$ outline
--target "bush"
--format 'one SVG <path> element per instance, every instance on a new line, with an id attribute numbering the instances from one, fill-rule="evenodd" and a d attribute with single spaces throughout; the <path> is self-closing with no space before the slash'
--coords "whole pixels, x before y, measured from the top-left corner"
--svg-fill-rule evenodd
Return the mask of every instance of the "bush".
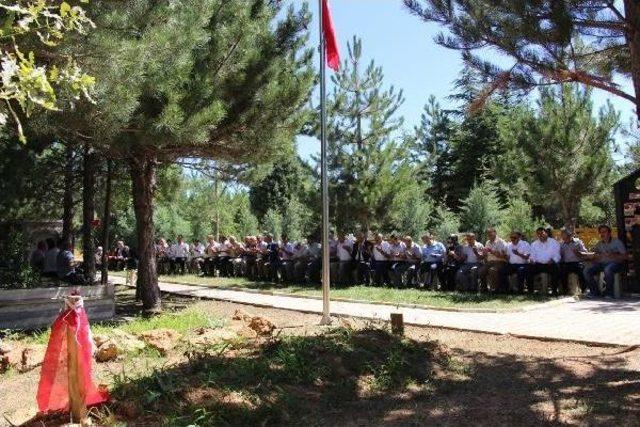
<path id="1" fill-rule="evenodd" d="M 532 208 L 530 204 L 519 198 L 515 198 L 510 201 L 508 206 L 503 212 L 502 222 L 499 227 L 498 232 L 501 237 L 506 237 L 513 231 L 521 231 L 524 235 L 526 239 L 532 239 L 535 234 L 535 231 L 538 227 L 546 225 L 544 218 L 534 218 L 532 215 Z"/>
<path id="2" fill-rule="evenodd" d="M 463 204 L 460 217 L 463 230 L 467 232 L 472 232 L 476 234 L 478 241 L 484 241 L 486 229 L 489 227 L 497 227 L 501 224 L 503 217 L 503 210 L 499 200 L 495 185 L 492 181 L 486 180 L 479 184 L 474 185 L 469 194 L 462 202 Z"/>
<path id="3" fill-rule="evenodd" d="M 6 239 L 0 241 L 0 271 L 0 288 L 11 289 L 27 288 L 36 286 L 40 281 L 39 274 L 31 268 L 28 257 L 24 250 L 27 248 L 27 242 L 23 233 L 18 231 L 13 231 L 8 234 Z"/>
<path id="4" fill-rule="evenodd" d="M 436 238 L 441 241 L 446 241 L 451 234 L 455 234 L 459 232 L 460 228 L 460 218 L 454 213 L 450 211 L 443 208 L 437 209 L 436 215 L 440 220 L 434 228 L 434 233 Z"/>

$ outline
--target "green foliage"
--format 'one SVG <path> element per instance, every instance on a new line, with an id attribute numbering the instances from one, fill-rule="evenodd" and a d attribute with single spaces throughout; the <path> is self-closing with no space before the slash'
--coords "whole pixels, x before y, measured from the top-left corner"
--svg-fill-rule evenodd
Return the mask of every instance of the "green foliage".
<path id="1" fill-rule="evenodd" d="M 407 159 L 407 151 L 403 145 L 395 142 L 403 120 L 395 114 L 403 101 L 402 92 L 384 86 L 382 69 L 372 62 L 363 67 L 361 41 L 355 37 L 348 45 L 348 56 L 342 68 L 333 76 L 334 90 L 328 100 L 328 113 L 327 136 L 329 144 L 329 172 L 332 222 L 339 229 L 346 230 L 391 228 L 397 225 L 393 221 L 398 219 L 398 214 L 393 211 L 399 208 L 401 201 L 398 196 L 402 193 L 419 186 L 416 171 Z"/>
<path id="2" fill-rule="evenodd" d="M 14 123 L 20 140 L 26 142 L 19 115 L 23 114 L 28 118 L 36 109 L 57 110 L 61 107 L 57 95 L 64 94 L 62 98 L 69 102 L 78 101 L 81 97 L 91 100 L 89 93 L 95 84 L 95 79 L 82 71 L 70 55 L 53 54 L 54 49 L 70 33 L 84 34 L 95 25 L 87 16 L 84 9 L 74 1 L 20 1 L 0 2 L 2 13 L 0 20 L 0 59 L 2 63 L 2 78 L 0 84 L 0 99 L 4 101 L 0 107 L 0 125 L 5 125 L 10 116 Z M 19 114 L 13 109 L 17 105 L 20 109 Z"/>
<path id="3" fill-rule="evenodd" d="M 622 2 L 577 1 L 573 2 L 559 1 L 478 0 L 404 0 L 405 7 L 427 23 L 435 22 L 444 27 L 435 39 L 438 44 L 461 52 L 464 63 L 480 73 L 488 83 L 476 97 L 476 104 L 480 105 L 497 89 L 529 89 L 539 85 L 540 81 L 560 83 L 573 81 L 610 91 L 613 95 L 622 96 L 635 102 L 631 96 L 623 92 L 611 79 L 614 74 L 633 77 L 636 82 L 639 77 L 632 67 L 632 50 L 637 48 L 631 42 L 636 32 L 630 37 L 628 29 L 638 18 L 637 8 Z M 488 53 L 498 51 L 509 60 L 498 61 Z"/>
<path id="4" fill-rule="evenodd" d="M 548 89 L 542 90 L 537 111 L 527 108 L 521 108 L 501 125 L 501 137 L 513 154 L 509 159 L 517 163 L 511 163 L 510 168 L 517 172 L 528 186 L 528 195 L 532 202 L 545 208 L 548 218 L 560 223 L 571 224 L 578 218 L 581 201 L 584 197 L 608 189 L 613 168 L 611 153 L 612 137 L 618 126 L 618 115 L 609 104 L 603 108 L 595 118 L 590 93 L 572 85 L 565 85 L 556 91 Z"/>
<path id="5" fill-rule="evenodd" d="M 499 226 L 498 231 L 499 235 L 506 237 L 513 231 L 519 231 L 523 233 L 526 239 L 533 239 L 535 236 L 535 231 L 538 227 L 546 225 L 544 218 L 534 218 L 532 214 L 532 206 L 524 200 L 517 198 L 512 198 L 502 213 L 502 220 Z"/>
<path id="6" fill-rule="evenodd" d="M 394 202 L 395 205 L 392 211 L 393 229 L 398 230 L 402 233 L 411 236 L 418 241 L 422 234 L 426 231 L 431 219 L 434 210 L 434 206 L 431 200 L 425 200 L 424 190 L 418 185 L 408 187 L 397 196 Z"/>
<path id="7" fill-rule="evenodd" d="M 262 223 L 262 231 L 269 233 L 273 235 L 274 239 L 279 239 L 283 231 L 283 222 L 282 215 L 278 211 L 274 209 L 269 209 L 266 213 L 263 218 Z"/>
<path id="8" fill-rule="evenodd" d="M 486 229 L 489 227 L 498 227 L 501 223 L 503 219 L 503 209 L 498 198 L 495 183 L 488 180 L 482 182 L 473 186 L 468 195 L 462 202 L 461 212 L 460 216 L 462 229 L 466 232 L 472 232 L 476 234 L 478 241 L 484 241 Z"/>
<path id="9" fill-rule="evenodd" d="M 0 270 L 0 288 L 8 289 L 25 288 L 36 286 L 40 281 L 40 277 L 38 273 L 32 269 L 29 263 L 28 254 L 25 253 L 28 244 L 23 233 L 18 231 L 9 231 L 8 235 L 0 240 Z"/>
<path id="10" fill-rule="evenodd" d="M 433 233 L 437 239 L 443 242 L 447 240 L 450 235 L 458 233 L 460 231 L 461 225 L 460 217 L 456 214 L 450 211 L 445 208 L 439 207 L 436 212 L 435 216 L 438 218 L 434 227 Z"/>

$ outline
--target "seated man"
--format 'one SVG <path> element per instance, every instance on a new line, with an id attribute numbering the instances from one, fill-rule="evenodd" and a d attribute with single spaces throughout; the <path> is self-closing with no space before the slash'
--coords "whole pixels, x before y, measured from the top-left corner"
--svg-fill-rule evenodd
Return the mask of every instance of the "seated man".
<path id="1" fill-rule="evenodd" d="M 421 262 L 422 258 L 422 254 L 421 247 L 414 243 L 411 236 L 406 236 L 402 239 L 406 247 L 405 252 L 405 257 L 406 261 L 405 266 L 406 280 L 406 284 L 410 286 L 414 286 L 417 280 L 418 272 Z"/>
<path id="2" fill-rule="evenodd" d="M 322 259 L 322 247 L 320 241 L 320 236 L 312 235 L 308 237 L 309 243 L 304 254 L 307 260 L 307 265 L 305 275 L 305 282 L 310 283 L 317 283 L 321 281 Z"/>
<path id="3" fill-rule="evenodd" d="M 552 292 L 554 296 L 558 296 L 559 263 L 561 258 L 560 251 L 560 246 L 558 242 L 547 234 L 547 230 L 540 226 L 536 231 L 537 239 L 531 245 L 529 261 L 530 263 L 527 269 L 527 283 L 528 291 L 531 295 L 534 291 L 534 286 L 535 276 L 541 273 L 545 273 L 549 275 L 551 284 Z"/>
<path id="4" fill-rule="evenodd" d="M 376 286 L 382 286 L 390 284 L 389 270 L 390 266 L 389 260 L 391 255 L 388 241 L 383 240 L 382 234 L 376 234 L 372 250 L 372 256 L 373 260 L 372 264 L 374 272 L 374 282 Z"/>
<path id="5" fill-rule="evenodd" d="M 353 268 L 351 253 L 353 249 L 353 241 L 346 238 L 344 232 L 340 232 L 338 235 L 338 239 L 336 245 L 336 254 L 338 261 L 338 268 L 337 283 L 348 286 L 353 284 L 352 266 Z"/>
<path id="6" fill-rule="evenodd" d="M 303 283 L 305 279 L 305 275 L 307 267 L 308 261 L 307 251 L 308 245 L 307 247 L 306 238 L 296 243 L 294 247 L 294 253 L 292 262 L 293 264 L 293 277 L 290 279 L 295 283 Z"/>
<path id="7" fill-rule="evenodd" d="M 395 233 L 392 233 L 389 240 L 389 245 L 388 249 L 390 254 L 390 267 L 393 284 L 398 288 L 402 286 L 402 274 L 407 270 L 406 245 Z"/>
<path id="8" fill-rule="evenodd" d="M 584 244 L 581 240 L 574 236 L 572 231 L 564 227 L 561 231 L 561 257 L 560 270 L 561 284 L 565 294 L 568 290 L 568 279 L 570 274 L 576 274 L 578 278 L 580 286 L 582 292 L 584 292 L 586 287 L 586 282 L 584 278 L 584 264 L 582 259 L 583 255 L 587 250 Z"/>
<path id="9" fill-rule="evenodd" d="M 252 280 L 257 280 L 258 276 L 257 263 L 258 241 L 256 236 L 246 236 L 245 239 L 243 257 L 244 268 L 247 279 Z"/>
<path id="10" fill-rule="evenodd" d="M 456 275 L 459 268 L 462 263 L 463 255 L 463 247 L 459 242 L 458 234 L 451 234 L 447 240 L 445 260 L 445 263 L 443 268 L 441 288 L 445 290 L 454 290 L 456 286 Z"/>
<path id="11" fill-rule="evenodd" d="M 213 235 L 207 235 L 207 244 L 205 249 L 204 258 L 204 275 L 214 277 L 216 273 L 218 252 L 219 246 L 215 239 Z"/>
<path id="12" fill-rule="evenodd" d="M 623 271 L 625 262 L 627 258 L 626 248 L 621 240 L 617 238 L 612 238 L 612 232 L 610 227 L 606 225 L 599 225 L 598 230 L 601 239 L 594 248 L 592 253 L 584 253 L 585 258 L 592 261 L 592 265 L 586 268 L 584 272 L 585 278 L 590 290 L 590 296 L 601 296 L 601 291 L 598 282 L 594 277 L 597 273 L 604 272 L 605 289 L 604 296 L 609 297 L 613 296 L 613 291 L 615 278 L 615 274 Z"/>
<path id="13" fill-rule="evenodd" d="M 286 234 L 282 234 L 282 244 L 280 248 L 280 256 L 281 262 L 280 267 L 282 280 L 285 282 L 291 282 L 294 274 L 294 264 L 293 259 L 295 252 L 295 246 L 293 242 L 291 242 Z"/>
<path id="14" fill-rule="evenodd" d="M 459 260 L 462 264 L 456 273 L 456 288 L 460 291 L 479 291 L 478 278 L 478 270 L 481 264 L 482 254 L 484 247 L 480 242 L 476 241 L 476 237 L 475 233 L 467 233 L 465 237 L 466 243 L 462 248 L 462 253 Z"/>
<path id="15" fill-rule="evenodd" d="M 47 244 L 43 241 L 39 241 L 35 250 L 31 253 L 30 260 L 30 265 L 32 269 L 39 273 L 42 273 L 44 268 L 45 256 L 47 249 Z"/>
<path id="16" fill-rule="evenodd" d="M 75 259 L 72 246 L 70 242 L 63 242 L 62 244 L 56 260 L 57 266 L 57 276 L 60 280 L 74 285 L 83 283 L 83 277 L 76 272 Z"/>
<path id="17" fill-rule="evenodd" d="M 369 286 L 371 282 L 371 266 L 372 244 L 369 240 L 367 240 L 364 233 L 358 232 L 356 235 L 356 239 L 353 245 L 351 257 L 354 261 L 357 275 L 356 280 L 356 284 L 364 284 L 365 286 Z"/>
<path id="18" fill-rule="evenodd" d="M 440 242 L 436 241 L 429 232 L 421 237 L 423 244 L 421 252 L 422 258 L 420 266 L 420 271 L 421 281 L 420 286 L 425 286 L 429 289 L 433 289 L 435 287 L 443 268 L 446 249 L 444 245 Z"/>
<path id="19" fill-rule="evenodd" d="M 510 241 L 506 247 L 506 252 L 508 263 L 503 270 L 502 273 L 501 285 L 502 289 L 509 291 L 509 277 L 513 274 L 517 274 L 518 292 L 523 293 L 530 253 L 530 244 L 524 240 L 521 232 L 517 231 L 512 231 L 509 237 Z"/>
<path id="20" fill-rule="evenodd" d="M 126 267 L 129 256 L 130 251 L 129 247 L 125 245 L 124 241 L 118 240 L 114 251 L 114 255 L 112 259 L 112 263 L 114 271 L 122 271 Z"/>
<path id="21" fill-rule="evenodd" d="M 47 277 L 53 278 L 57 278 L 57 257 L 60 251 L 60 247 L 62 243 L 61 239 L 56 242 L 53 238 L 46 239 L 47 248 L 44 259 L 43 264 L 42 276 Z"/>
<path id="22" fill-rule="evenodd" d="M 189 270 L 194 274 L 199 274 L 203 271 L 204 265 L 204 260 L 205 246 L 197 238 L 190 248 L 190 254 L 191 256 Z"/>
<path id="23" fill-rule="evenodd" d="M 170 274 L 175 274 L 178 267 L 180 270 L 180 274 L 184 274 L 186 267 L 186 263 L 189 256 L 189 245 L 185 242 L 182 235 L 178 235 L 177 240 L 174 244 L 170 249 Z"/>
<path id="24" fill-rule="evenodd" d="M 483 289 L 488 290 L 490 281 L 494 287 L 491 291 L 504 291 L 504 287 L 500 280 L 503 276 L 502 271 L 505 267 L 507 263 L 507 245 L 505 241 L 498 236 L 495 227 L 489 227 L 486 232 L 488 239 L 482 252 L 484 263 L 479 270 L 479 275 Z"/>

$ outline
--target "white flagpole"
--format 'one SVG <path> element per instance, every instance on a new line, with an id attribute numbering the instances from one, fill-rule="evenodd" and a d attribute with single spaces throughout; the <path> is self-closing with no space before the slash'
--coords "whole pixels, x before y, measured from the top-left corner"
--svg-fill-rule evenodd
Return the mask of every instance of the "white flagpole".
<path id="1" fill-rule="evenodd" d="M 318 0 L 319 22 L 320 50 L 320 128 L 321 150 L 322 220 L 322 236 L 321 240 L 322 254 L 322 284 L 323 306 L 323 313 L 321 321 L 321 325 L 327 325 L 331 323 L 330 312 L 330 298 L 329 294 L 330 286 L 330 266 L 329 243 L 329 201 L 328 186 L 327 163 L 326 119 L 326 61 L 325 40 L 323 32 L 323 0 Z"/>

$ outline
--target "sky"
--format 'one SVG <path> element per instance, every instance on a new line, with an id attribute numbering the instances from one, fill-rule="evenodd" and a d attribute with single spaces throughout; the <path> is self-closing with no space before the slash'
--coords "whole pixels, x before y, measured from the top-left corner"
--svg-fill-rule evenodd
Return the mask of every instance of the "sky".
<path id="1" fill-rule="evenodd" d="M 449 104 L 446 98 L 453 90 L 453 81 L 462 69 L 462 63 L 459 52 L 447 49 L 436 44 L 432 39 L 441 30 L 437 24 L 426 24 L 405 9 L 401 0 L 331 0 L 330 4 L 335 28 L 339 42 L 340 51 L 343 58 L 347 55 L 346 43 L 355 35 L 362 39 L 363 57 L 367 62 L 372 59 L 383 68 L 386 83 L 404 91 L 405 102 L 398 112 L 405 118 L 405 128 L 410 129 L 419 123 L 423 108 L 429 96 L 433 95 L 445 107 Z M 598 90 L 594 90 L 593 97 L 596 107 L 603 105 L 608 98 L 617 110 L 621 112 L 623 124 L 628 124 L 633 114 L 633 105 L 627 101 Z M 298 138 L 298 150 L 301 156 L 306 159 L 312 154 L 319 152 L 319 143 L 315 138 L 302 137 Z M 311 0 L 309 5 L 314 18 L 310 28 L 311 32 L 310 43 L 316 47 L 318 43 L 317 0 Z M 626 90 L 633 93 L 629 82 L 621 82 Z M 289 0 L 294 4 L 301 4 L 303 0 Z M 618 154 L 615 159 L 621 162 L 623 155 Z M 327 93 L 331 91 L 329 80 Z M 624 145 L 621 136 L 619 142 Z"/>

